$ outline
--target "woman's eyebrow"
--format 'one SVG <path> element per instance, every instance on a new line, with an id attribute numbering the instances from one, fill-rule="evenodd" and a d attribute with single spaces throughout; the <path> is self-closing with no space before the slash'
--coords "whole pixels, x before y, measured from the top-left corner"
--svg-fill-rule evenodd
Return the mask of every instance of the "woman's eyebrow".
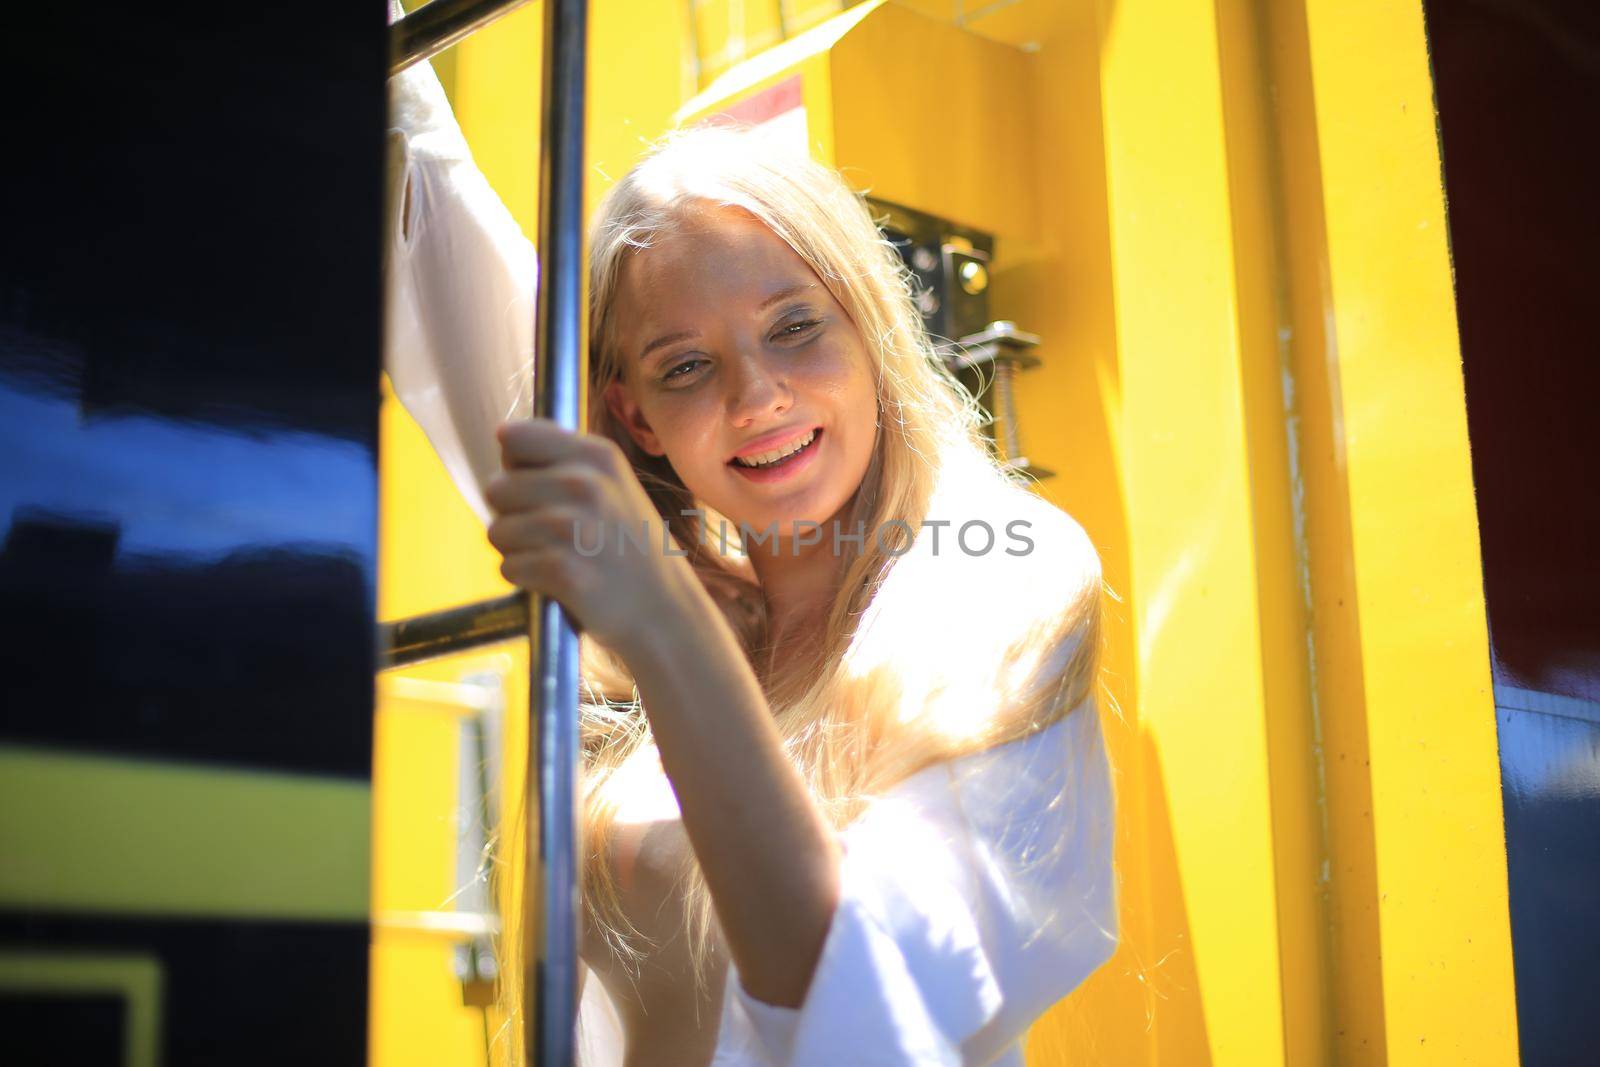
<path id="1" fill-rule="evenodd" d="M 758 312 L 765 310 L 774 304 L 790 297 L 803 294 L 815 288 L 817 284 L 813 282 L 783 287 L 769 295 L 757 308 Z"/>
<path id="2" fill-rule="evenodd" d="M 758 313 L 785 299 L 806 293 L 817 287 L 815 282 L 783 287 L 769 295 L 756 309 Z M 699 336 L 699 331 L 680 331 L 659 337 L 647 344 L 640 353 L 639 360 L 643 361 L 651 352 L 660 347 Z"/>
<path id="3" fill-rule="evenodd" d="M 691 339 L 699 336 L 699 331 L 682 331 L 658 337 L 645 346 L 638 359 L 642 362 L 653 350 L 683 340 Z"/>

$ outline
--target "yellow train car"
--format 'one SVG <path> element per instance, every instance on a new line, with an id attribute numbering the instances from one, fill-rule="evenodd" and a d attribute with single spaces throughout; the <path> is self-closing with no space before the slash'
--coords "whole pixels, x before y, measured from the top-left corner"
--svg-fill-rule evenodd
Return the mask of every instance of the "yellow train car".
<path id="1" fill-rule="evenodd" d="M 1107 566 L 1112 760 L 1119 776 L 1122 945 L 1112 962 L 1033 1030 L 1030 1063 L 1518 1063 L 1520 1047 L 1496 707 L 1507 699 L 1492 670 L 1462 360 L 1427 29 L 1461 20 L 1418 4 L 874 0 L 854 4 L 712 0 L 687 5 L 617 1 L 592 12 L 587 191 L 590 205 L 659 132 L 717 113 L 760 123 L 836 167 L 871 197 L 986 236 L 987 310 L 1039 338 L 1037 364 L 1013 379 L 1016 423 L 1030 462 L 1050 473 L 1036 489 L 1086 524 Z M 461 45 L 440 70 L 479 164 L 532 235 L 537 121 L 538 14 L 527 10 Z M 452 522 L 451 573 L 419 573 L 404 550 L 386 555 L 384 591 L 408 612 L 491 591 L 494 557 L 392 402 L 384 423 L 390 450 L 384 527 L 397 549 L 410 524 Z M 384 983 L 373 1004 L 374 1064 L 402 1064 L 478 1054 L 478 1034 L 451 995 L 401 976 L 397 930 L 376 940 Z M 397 891 L 402 843 L 391 839 L 393 881 L 379 863 L 378 895 Z M 420 777 L 398 751 L 378 779 Z"/>
<path id="2" fill-rule="evenodd" d="M 1547 0 L 592 0 L 588 8 L 585 210 L 665 131 L 718 115 L 745 121 L 839 169 L 907 249 L 926 323 L 955 352 L 985 352 L 974 372 L 999 454 L 1085 527 L 1103 561 L 1107 625 L 1102 716 L 1116 785 L 1119 942 L 1115 956 L 1029 1032 L 1030 1065 L 1580 1065 L 1600 1043 L 1583 976 L 1600 963 L 1600 507 L 1591 422 L 1600 376 L 1590 333 L 1600 166 L 1589 130 L 1600 76 L 1600 26 L 1583 5 Z M 386 41 L 376 13 L 287 7 L 222 15 L 114 12 L 87 27 L 43 8 L 12 71 L 17 99 L 55 94 L 16 117 L 23 154 L 4 177 L 11 255 L 0 272 L 0 587 L 0 1063 L 511 1065 L 495 948 L 518 911 L 526 858 L 503 839 L 527 787 L 529 650 L 525 639 L 374 673 L 374 625 L 506 596 L 497 553 L 416 420 L 385 381 L 380 392 L 379 140 Z M 531 0 L 431 59 L 479 167 L 529 238 L 537 238 L 545 0 Z"/>

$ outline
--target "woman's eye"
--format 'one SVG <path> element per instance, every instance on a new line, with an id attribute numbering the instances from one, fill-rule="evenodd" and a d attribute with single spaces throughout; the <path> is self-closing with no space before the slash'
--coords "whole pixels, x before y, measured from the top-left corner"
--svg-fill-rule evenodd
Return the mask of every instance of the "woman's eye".
<path id="1" fill-rule="evenodd" d="M 662 381 L 670 381 L 677 378 L 687 377 L 689 375 L 678 373 L 688 368 L 692 368 L 704 362 L 703 360 L 695 359 L 690 359 L 674 367 L 662 377 Z"/>
<path id="2" fill-rule="evenodd" d="M 780 337 L 786 337 L 791 338 L 800 336 L 820 325 L 820 320 L 805 320 L 781 328 L 778 332 Z"/>
<path id="3" fill-rule="evenodd" d="M 822 320 L 805 320 L 782 326 L 778 330 L 774 339 L 793 339 L 807 336 L 822 325 Z M 666 383 L 689 378 L 695 376 L 700 365 L 707 361 L 695 358 L 686 360 L 673 367 L 661 376 L 660 381 Z"/>

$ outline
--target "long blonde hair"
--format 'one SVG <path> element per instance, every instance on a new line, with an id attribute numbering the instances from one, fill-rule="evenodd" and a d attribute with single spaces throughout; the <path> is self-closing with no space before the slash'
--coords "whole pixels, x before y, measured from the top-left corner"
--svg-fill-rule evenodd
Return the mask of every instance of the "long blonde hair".
<path id="1" fill-rule="evenodd" d="M 815 646 L 760 677 L 778 728 L 818 804 L 837 828 L 849 824 L 869 799 L 931 764 L 1025 736 L 1064 716 L 1093 694 L 1099 651 L 1100 562 L 1076 522 L 1023 487 L 992 456 L 984 441 L 984 409 L 936 357 L 915 306 L 912 276 L 875 224 L 864 201 L 835 170 L 737 127 L 717 124 L 668 133 L 604 196 L 590 228 L 589 428 L 621 445 L 652 501 L 760 673 L 767 639 L 764 600 L 751 572 L 685 510 L 704 510 L 665 460 L 640 450 L 603 403 L 604 387 L 622 373 L 611 314 L 625 259 L 670 234 L 696 205 L 710 204 L 747 211 L 793 248 L 851 317 L 873 360 L 879 415 L 873 457 L 848 513 L 847 529 L 867 532 L 860 542 L 843 541 L 836 592 Z M 622 913 L 608 855 L 620 768 L 655 758 L 650 726 L 625 665 L 586 639 L 583 654 L 583 902 L 588 922 L 625 961 L 648 951 Z M 683 876 L 696 979 L 705 979 L 716 934 L 709 891 L 692 859 Z M 965 528 L 977 521 L 990 528 L 989 551 L 971 553 Z M 519 960 L 503 960 L 502 977 L 517 981 Z"/>

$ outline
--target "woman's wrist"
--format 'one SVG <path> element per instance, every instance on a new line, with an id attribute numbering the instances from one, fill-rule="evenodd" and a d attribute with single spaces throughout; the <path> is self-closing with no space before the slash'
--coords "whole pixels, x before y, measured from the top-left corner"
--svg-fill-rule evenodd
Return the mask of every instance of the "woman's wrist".
<path id="1" fill-rule="evenodd" d="M 725 623 L 713 600 L 686 560 L 675 557 L 662 560 L 661 577 L 652 591 L 642 597 L 636 625 L 631 630 L 622 646 L 614 650 L 635 676 L 658 673 L 661 667 L 673 664 L 693 646 L 697 636 L 703 636 L 705 627 Z"/>

